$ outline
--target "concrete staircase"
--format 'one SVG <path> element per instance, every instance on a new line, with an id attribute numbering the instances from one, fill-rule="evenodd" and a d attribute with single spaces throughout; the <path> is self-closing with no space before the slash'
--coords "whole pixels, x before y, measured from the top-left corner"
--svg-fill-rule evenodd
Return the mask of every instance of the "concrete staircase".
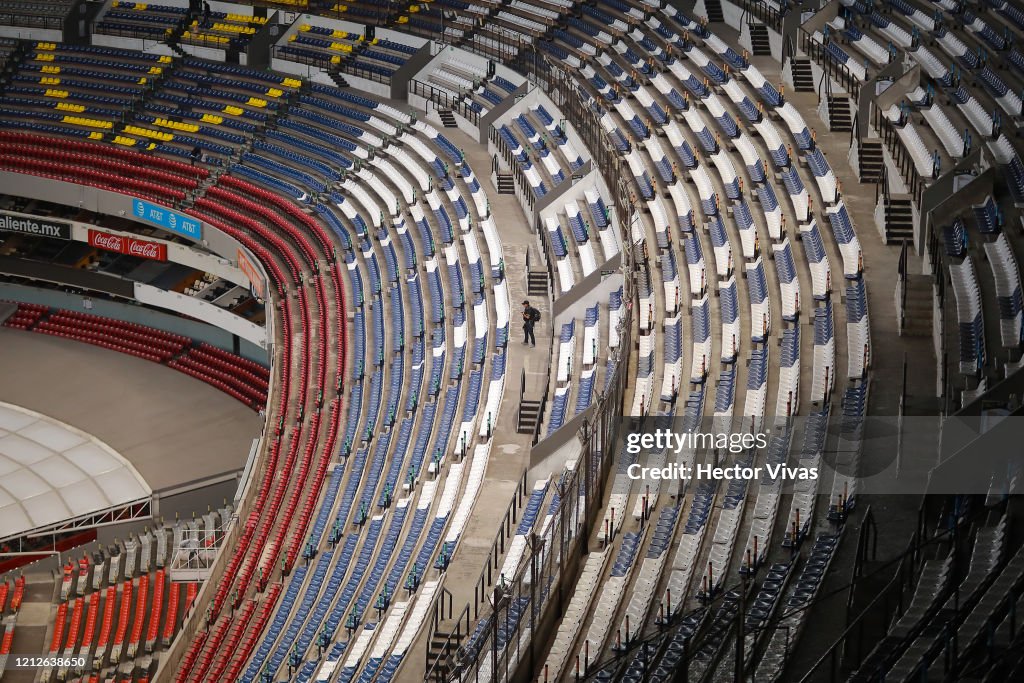
<path id="1" fill-rule="evenodd" d="M 828 104 L 830 128 L 831 132 L 850 132 L 852 129 L 852 121 L 849 98 L 845 95 L 828 95 Z"/>
<path id="2" fill-rule="evenodd" d="M 436 629 L 432 632 L 427 645 L 428 662 L 437 662 L 431 677 L 437 680 L 448 680 L 449 674 L 456 663 L 457 654 L 465 635 L 458 630 L 450 634 Z"/>
<path id="3" fill-rule="evenodd" d="M 794 86 L 797 92 L 814 92 L 814 82 L 810 59 L 806 57 L 794 57 L 790 59 Z"/>
<path id="4" fill-rule="evenodd" d="M 340 88 L 347 88 L 351 86 L 343 77 L 340 72 L 335 70 L 331 70 L 329 74 L 332 79 L 336 84 Z"/>
<path id="5" fill-rule="evenodd" d="M 902 194 L 890 194 L 884 199 L 885 205 L 885 234 L 886 244 L 898 243 L 905 239 L 913 242 L 913 223 L 912 204 L 910 195 Z"/>
<path id="6" fill-rule="evenodd" d="M 884 166 L 884 159 L 881 141 L 877 139 L 862 139 L 858 146 L 858 162 L 860 183 L 878 183 L 881 179 Z"/>
<path id="7" fill-rule="evenodd" d="M 438 113 L 445 128 L 457 128 L 457 123 L 452 111 L 445 109 L 438 109 Z"/>
<path id="8" fill-rule="evenodd" d="M 515 187 L 513 178 L 511 174 L 503 174 L 499 173 L 497 176 L 497 188 L 498 194 L 515 194 Z"/>
<path id="9" fill-rule="evenodd" d="M 548 277 L 546 271 L 530 270 L 527 277 L 527 294 L 532 297 L 546 296 L 548 293 Z"/>
<path id="10" fill-rule="evenodd" d="M 767 25 L 761 24 L 752 24 L 748 24 L 750 35 L 753 56 L 770 56 L 771 52 Z"/>
<path id="11" fill-rule="evenodd" d="M 724 22 L 724 17 L 721 6 L 720 0 L 705 0 L 705 8 L 708 21 L 712 23 L 720 23 Z"/>
<path id="12" fill-rule="evenodd" d="M 904 321 L 903 336 L 916 337 L 931 337 L 933 333 L 933 304 L 932 277 L 925 275 L 909 275 L 905 284 L 907 288 Z"/>
<path id="13" fill-rule="evenodd" d="M 517 433 L 524 434 L 534 434 L 541 419 L 543 410 L 543 405 L 542 401 L 532 400 L 523 398 L 520 402 L 520 406 L 517 421 Z"/>

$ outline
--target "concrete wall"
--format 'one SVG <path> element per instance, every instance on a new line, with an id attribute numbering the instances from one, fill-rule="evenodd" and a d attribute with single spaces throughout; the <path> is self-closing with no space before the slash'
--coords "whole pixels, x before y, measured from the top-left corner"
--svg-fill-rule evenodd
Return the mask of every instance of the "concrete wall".
<path id="1" fill-rule="evenodd" d="M 261 348 L 265 348 L 267 344 L 266 334 L 264 328 L 248 321 L 223 308 L 199 298 L 175 292 L 163 290 L 143 283 L 135 283 L 134 289 L 135 299 L 144 304 L 174 311 L 183 315 L 197 319 L 225 330 Z"/>

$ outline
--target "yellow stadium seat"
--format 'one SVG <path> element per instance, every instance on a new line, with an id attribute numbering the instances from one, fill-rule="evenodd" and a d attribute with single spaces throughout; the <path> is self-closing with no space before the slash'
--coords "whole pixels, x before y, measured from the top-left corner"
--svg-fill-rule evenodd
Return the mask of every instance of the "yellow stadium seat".
<path id="1" fill-rule="evenodd" d="M 301 87 L 301 81 L 295 79 L 289 78 L 285 78 L 282 83 L 285 87 L 292 88 L 297 88 Z"/>
<path id="2" fill-rule="evenodd" d="M 268 88 L 266 94 L 269 97 L 274 98 L 278 98 L 283 95 L 283 91 L 279 89 L 275 88 Z"/>
<path id="3" fill-rule="evenodd" d="M 61 81 L 60 78 L 45 77 L 41 77 L 39 81 L 40 85 L 59 85 Z"/>
<path id="4" fill-rule="evenodd" d="M 71 112 L 80 113 L 84 111 L 85 107 L 81 105 L 65 102 L 58 102 L 55 106 L 56 109 L 63 111 L 67 111 Z"/>
<path id="5" fill-rule="evenodd" d="M 104 129 L 112 129 L 113 125 L 111 122 L 74 116 L 64 116 L 61 122 L 85 126 L 88 127 Z"/>
<path id="6" fill-rule="evenodd" d="M 62 99 L 67 98 L 69 93 L 65 90 L 47 88 L 44 94 L 45 97 L 50 97 Z"/>
<path id="7" fill-rule="evenodd" d="M 59 66 L 47 65 L 41 67 L 41 72 L 48 74 L 59 74 L 61 70 Z"/>
<path id="8" fill-rule="evenodd" d="M 54 55 L 46 53 L 36 53 L 35 60 L 39 61 L 43 61 L 52 62 L 54 59 Z"/>
<path id="9" fill-rule="evenodd" d="M 198 125 L 189 123 L 175 121 L 161 118 L 157 118 L 154 122 L 154 125 L 167 128 L 189 132 L 196 132 L 200 129 Z"/>
<path id="10" fill-rule="evenodd" d="M 237 116 L 242 114 L 244 110 L 238 107 L 230 105 L 227 105 L 221 110 L 225 113 L 232 115 Z"/>
<path id="11" fill-rule="evenodd" d="M 252 97 L 251 96 L 247 102 L 248 105 L 260 108 L 265 108 L 267 105 L 267 101 L 263 99 Z"/>
<path id="12" fill-rule="evenodd" d="M 96 140 L 102 140 L 104 136 L 104 134 L 100 132 L 91 132 L 89 135 L 89 139 Z"/>
<path id="13" fill-rule="evenodd" d="M 205 123 L 210 123 L 216 125 L 220 125 L 223 121 L 223 117 L 222 117 L 207 113 L 202 116 L 201 120 Z"/>
<path id="14" fill-rule="evenodd" d="M 135 139 L 119 135 L 114 138 L 114 143 L 125 146 L 134 146 L 137 142 Z"/>
<path id="15" fill-rule="evenodd" d="M 125 132 L 135 135 L 165 141 L 170 141 L 174 139 L 173 134 L 148 129 L 137 126 L 125 126 Z"/>
<path id="16" fill-rule="evenodd" d="M 160 57 L 158 61 L 158 62 L 162 64 L 168 64 L 172 62 L 172 58 L 169 56 L 165 55 Z"/>

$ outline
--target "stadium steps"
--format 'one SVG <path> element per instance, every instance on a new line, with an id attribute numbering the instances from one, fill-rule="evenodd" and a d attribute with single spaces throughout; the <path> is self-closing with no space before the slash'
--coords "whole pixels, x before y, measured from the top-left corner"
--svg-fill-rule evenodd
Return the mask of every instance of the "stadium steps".
<path id="1" fill-rule="evenodd" d="M 705 0 L 705 9 L 708 21 L 714 23 L 724 23 L 724 17 L 721 5 L 720 0 Z"/>
<path id="2" fill-rule="evenodd" d="M 520 404 L 517 421 L 517 433 L 524 434 L 534 434 L 538 424 L 542 417 L 543 411 L 543 402 L 535 400 L 521 399 Z"/>
<path id="3" fill-rule="evenodd" d="M 752 46 L 752 53 L 756 56 L 770 56 L 771 52 L 767 25 L 759 23 L 757 24 L 749 24 L 750 37 Z"/>
<path id="4" fill-rule="evenodd" d="M 934 306 L 932 288 L 932 277 L 923 275 L 910 275 L 907 282 L 907 291 L 905 307 L 905 320 L 903 332 L 903 336 L 920 337 L 931 337 L 933 333 L 933 312 Z"/>
<path id="5" fill-rule="evenodd" d="M 891 194 L 885 197 L 885 235 L 887 243 L 899 243 L 902 239 L 913 240 L 913 222 L 911 196 L 904 194 Z"/>
<path id="6" fill-rule="evenodd" d="M 814 81 L 809 57 L 796 57 L 791 59 L 791 64 L 794 87 L 797 92 L 814 92 Z"/>
<path id="7" fill-rule="evenodd" d="M 438 113 L 445 128 L 456 128 L 457 124 L 456 120 L 451 110 L 445 110 L 439 109 Z"/>
<path id="8" fill-rule="evenodd" d="M 852 123 L 849 98 L 844 95 L 830 95 L 828 98 L 828 106 L 830 130 L 834 132 L 850 132 L 852 129 Z"/>
<path id="9" fill-rule="evenodd" d="M 340 88 L 347 88 L 351 86 L 344 78 L 338 70 L 332 69 L 329 74 L 334 83 Z"/>
<path id="10" fill-rule="evenodd" d="M 881 141 L 877 139 L 864 139 L 859 141 L 858 150 L 858 157 L 859 175 L 861 183 L 876 183 L 881 180 L 884 164 Z"/>
<path id="11" fill-rule="evenodd" d="M 529 296 L 544 296 L 548 294 L 549 286 L 547 272 L 535 270 L 530 270 L 528 274 L 528 286 L 527 291 Z"/>
<path id="12" fill-rule="evenodd" d="M 497 174 L 497 190 L 498 194 L 515 194 L 515 186 L 512 174 Z"/>

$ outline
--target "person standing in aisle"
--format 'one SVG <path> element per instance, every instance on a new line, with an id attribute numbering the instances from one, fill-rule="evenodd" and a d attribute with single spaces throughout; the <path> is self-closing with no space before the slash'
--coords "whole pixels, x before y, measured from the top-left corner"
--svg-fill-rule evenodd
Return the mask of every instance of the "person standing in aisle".
<path id="1" fill-rule="evenodd" d="M 523 300 L 523 315 L 524 345 L 529 344 L 533 347 L 537 346 L 534 332 L 534 326 L 540 319 L 540 312 L 531 306 L 528 300 Z"/>

